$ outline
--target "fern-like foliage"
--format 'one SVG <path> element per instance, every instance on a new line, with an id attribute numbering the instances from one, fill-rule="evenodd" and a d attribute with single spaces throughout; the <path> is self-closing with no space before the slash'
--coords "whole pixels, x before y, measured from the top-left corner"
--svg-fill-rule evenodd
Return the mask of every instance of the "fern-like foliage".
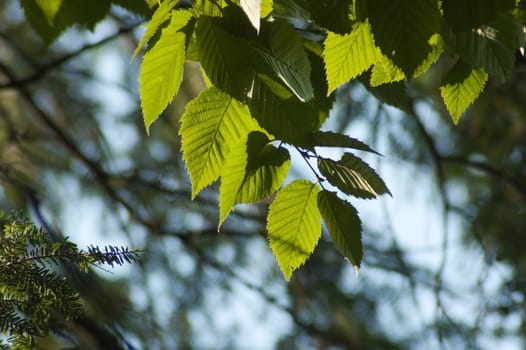
<path id="1" fill-rule="evenodd" d="M 103 248 L 91 245 L 86 251 L 78 249 L 77 245 L 65 239 L 53 242 L 46 231 L 33 225 L 29 220 L 17 214 L 13 214 L 8 217 L 0 235 L 0 335 L 6 335 L 6 341 L 0 340 L 0 349 L 32 349 L 35 345 L 35 337 L 45 336 L 51 332 L 61 332 L 64 328 L 63 320 L 73 319 L 81 315 L 83 310 L 83 301 L 61 272 L 61 268 L 66 264 L 72 265 L 86 272 L 91 265 L 106 265 L 113 266 L 136 261 L 139 256 L 139 250 L 130 250 L 125 247 L 108 246 Z"/>

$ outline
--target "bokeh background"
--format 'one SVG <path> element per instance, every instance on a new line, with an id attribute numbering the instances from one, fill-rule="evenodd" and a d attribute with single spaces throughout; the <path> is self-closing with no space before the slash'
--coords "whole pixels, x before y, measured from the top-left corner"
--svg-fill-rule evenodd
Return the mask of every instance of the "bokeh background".
<path id="1" fill-rule="evenodd" d="M 41 339 L 41 347 L 51 349 L 74 344 L 87 349 L 399 349 L 525 349 L 526 235 L 526 66 L 519 53 L 513 79 L 501 85 L 489 80 L 486 90 L 455 127 L 437 95 L 440 72 L 451 64 L 446 58 L 439 60 L 427 74 L 406 86 L 407 94 L 393 101 L 397 108 L 380 104 L 374 96 L 383 91 L 367 91 L 357 81 L 340 88 L 325 130 L 342 131 L 369 144 L 385 156 L 363 155 L 384 179 L 394 196 L 372 201 L 354 200 L 363 222 L 364 261 L 359 274 L 340 255 L 325 232 L 312 257 L 286 284 L 269 249 L 264 227 L 267 203 L 238 206 L 218 233 L 217 183 L 204 191 L 193 202 L 190 198 L 190 185 L 180 153 L 179 120 L 186 103 L 204 87 L 198 65 L 187 62 L 181 91 L 147 136 L 141 116 L 137 81 L 140 58 L 131 57 L 145 26 L 141 19 L 117 7 L 91 32 L 79 27 L 68 30 L 55 43 L 46 47 L 26 22 L 18 0 L 0 1 L 0 210 L 23 210 L 37 225 L 51 228 L 79 245 L 121 245 L 145 250 L 139 262 L 112 270 L 95 269 L 88 274 L 69 277 L 86 301 L 86 316 L 70 325 L 69 334 Z M 306 175 L 304 168 L 295 165 L 287 181 Z M 330 150 L 327 155 L 337 157 L 341 151 Z"/>

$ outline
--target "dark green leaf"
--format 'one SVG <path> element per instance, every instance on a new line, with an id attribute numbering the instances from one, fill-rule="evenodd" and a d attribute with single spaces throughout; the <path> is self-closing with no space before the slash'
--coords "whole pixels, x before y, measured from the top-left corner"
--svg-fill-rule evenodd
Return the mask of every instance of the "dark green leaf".
<path id="1" fill-rule="evenodd" d="M 352 0 L 308 0 L 308 9 L 310 10 L 311 16 L 315 23 L 324 28 L 339 34 L 345 34 L 350 32 L 351 30 L 350 9 L 352 5 Z"/>
<path id="2" fill-rule="evenodd" d="M 323 176 L 333 185 L 345 193 L 360 198 L 371 199 L 383 194 L 391 194 L 384 182 L 369 165 L 359 158 L 350 153 L 345 153 L 340 161 L 318 157 L 318 167 Z"/>
<path id="3" fill-rule="evenodd" d="M 259 124 L 278 139 L 291 144 L 299 145 L 303 145 L 307 144 L 310 133 L 318 128 L 318 117 L 317 112 L 311 104 L 301 102 L 291 95 L 288 89 L 279 82 L 265 75 L 257 75 L 254 81 L 251 98 L 249 104 L 252 115 L 258 120 Z"/>
<path id="4" fill-rule="evenodd" d="M 429 0 L 410 1 L 404 0 L 374 0 L 367 2 L 368 6 L 369 19 L 376 44 L 381 50 L 383 54 L 389 58 L 399 67 L 403 70 L 407 77 L 411 77 L 417 68 L 426 58 L 431 50 L 429 40 L 432 35 L 441 31 L 440 23 L 441 17 L 437 0 Z"/>
<path id="5" fill-rule="evenodd" d="M 323 190 L 318 193 L 317 200 L 318 208 L 333 240 L 337 247 L 346 259 L 348 259 L 357 269 L 360 266 L 363 254 L 362 250 L 361 233 L 362 229 L 360 219 L 356 210 L 351 204 L 339 198 L 336 193 Z"/>
<path id="6" fill-rule="evenodd" d="M 479 28 L 481 25 L 488 24 L 495 19 L 501 14 L 507 12 L 511 12 L 515 7 L 516 0 L 442 0 L 442 6 L 444 17 L 449 27 L 458 32 Z"/>
<path id="7" fill-rule="evenodd" d="M 370 152 L 380 155 L 382 155 L 376 151 L 366 144 L 347 135 L 342 134 L 338 133 L 321 131 L 316 131 L 312 136 L 312 146 L 325 147 L 335 147 L 350 148 L 363 151 Z"/>
<path id="8" fill-rule="evenodd" d="M 476 31 L 470 31 L 459 33 L 455 33 L 451 30 L 447 30 L 444 35 L 448 50 L 458 55 L 466 62 L 474 68 L 483 68 L 491 76 L 499 81 L 503 81 L 509 77 L 512 71 L 515 58 L 515 51 L 522 44 L 523 34 L 519 22 L 511 15 L 504 14 L 500 16 L 494 21 L 487 26 Z"/>
<path id="9" fill-rule="evenodd" d="M 200 17 L 197 23 L 195 32 L 200 62 L 208 77 L 214 85 L 238 99 L 244 100 L 245 96 L 251 87 L 255 72 L 251 67 L 251 59 L 248 55 L 250 52 L 248 43 L 246 40 L 232 36 L 222 28 L 219 20 L 211 17 Z"/>

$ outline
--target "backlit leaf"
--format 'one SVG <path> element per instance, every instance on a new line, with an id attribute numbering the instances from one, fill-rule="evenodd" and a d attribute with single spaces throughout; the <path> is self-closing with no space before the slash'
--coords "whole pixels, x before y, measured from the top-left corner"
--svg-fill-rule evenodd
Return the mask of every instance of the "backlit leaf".
<path id="1" fill-rule="evenodd" d="M 345 258 L 349 260 L 355 267 L 359 268 L 362 258 L 361 227 L 361 223 L 356 210 L 351 204 L 339 198 L 335 192 L 324 191 L 318 192 L 317 201 L 318 208 L 324 220 L 328 230 L 335 244 Z"/>
<path id="2" fill-rule="evenodd" d="M 161 4 L 154 12 L 150 21 L 147 26 L 146 31 L 143 35 L 134 52 L 132 57 L 135 57 L 138 53 L 144 46 L 149 39 L 154 35 L 162 24 L 169 20 L 172 13 L 173 8 L 177 0 L 164 0 Z"/>
<path id="3" fill-rule="evenodd" d="M 341 35 L 329 32 L 324 44 L 324 50 L 323 55 L 326 69 L 328 85 L 329 85 L 328 94 L 335 90 L 338 86 L 358 76 L 370 67 L 374 62 L 376 58 L 376 50 L 371 32 L 370 27 L 368 22 L 358 22 L 354 25 L 351 34 Z"/>
<path id="4" fill-rule="evenodd" d="M 216 88 L 212 87 L 204 91 L 187 105 L 185 112 L 181 118 L 181 125 L 180 134 L 182 138 L 182 152 L 190 177 L 192 185 L 192 197 L 196 196 L 203 188 L 219 178 L 223 170 L 224 163 L 230 152 L 231 145 L 238 143 L 240 139 L 244 139 L 250 130 L 255 130 L 259 128 L 256 122 L 249 113 L 248 108 L 230 96 Z"/>
<path id="5" fill-rule="evenodd" d="M 457 124 L 463 112 L 470 106 L 483 90 L 487 79 L 489 75 L 482 69 L 473 69 L 464 63 L 459 61 L 453 68 L 446 78 L 446 81 L 440 89 L 441 95 L 448 110 L 451 115 L 454 122 Z"/>
<path id="6" fill-rule="evenodd" d="M 52 25 L 55 17 L 63 1 L 64 0 L 36 0 L 37 3 L 46 17 L 49 23 Z"/>
<path id="7" fill-rule="evenodd" d="M 152 123 L 157 119 L 171 101 L 177 92 L 181 83 L 183 74 L 183 66 L 185 58 L 185 52 L 186 34 L 181 30 L 188 22 L 191 17 L 191 12 L 186 10 L 180 10 L 173 13 L 169 25 L 162 30 L 160 38 L 156 43 L 144 56 L 139 75 L 140 86 L 139 86 L 144 123 L 148 133 Z"/>
<path id="8" fill-rule="evenodd" d="M 283 148 L 277 148 L 269 144 L 269 137 L 263 131 L 251 131 L 243 141 L 231 146 L 231 151 L 228 156 L 223 169 L 220 190 L 220 218 L 219 225 L 221 225 L 228 215 L 235 204 L 242 203 L 253 203 L 269 197 L 279 188 L 287 176 L 290 165 L 290 157 L 288 151 Z"/>
<path id="9" fill-rule="evenodd" d="M 321 217 L 317 207 L 317 195 L 319 191 L 319 187 L 315 184 L 305 180 L 296 180 L 289 184 L 278 193 L 275 199 L 269 208 L 269 212 L 267 220 L 267 229 L 271 248 L 286 280 L 290 279 L 292 272 L 302 265 L 313 252 L 321 235 Z"/>

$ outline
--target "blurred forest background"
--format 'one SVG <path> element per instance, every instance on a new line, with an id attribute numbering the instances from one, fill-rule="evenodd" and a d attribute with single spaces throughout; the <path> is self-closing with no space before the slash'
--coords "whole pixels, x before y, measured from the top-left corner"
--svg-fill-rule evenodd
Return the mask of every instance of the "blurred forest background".
<path id="1" fill-rule="evenodd" d="M 27 24 L 17 0 L 0 1 L 0 209 L 6 213 L 14 209 L 25 211 L 37 225 L 55 230 L 81 246 L 118 244 L 145 249 L 140 262 L 109 271 L 95 269 L 90 274 L 72 276 L 71 281 L 86 301 L 86 316 L 70 324 L 67 334 L 40 339 L 44 349 L 76 346 L 88 349 L 451 349 L 522 349 L 526 347 L 526 63 L 519 52 L 513 79 L 501 85 L 489 80 L 487 89 L 455 127 L 436 92 L 438 72 L 451 63 L 441 59 L 426 75 L 408 85 L 408 94 L 395 101 L 404 111 L 382 105 L 357 82 L 340 89 L 326 129 L 341 130 L 370 144 L 385 157 L 371 160 L 394 194 L 376 201 L 355 201 L 364 221 L 364 262 L 358 275 L 324 236 L 314 254 L 287 284 L 283 278 L 269 248 L 265 232 L 265 206 L 269 203 L 239 206 L 217 233 L 217 186 L 212 186 L 191 202 L 190 186 L 180 154 L 179 120 L 186 102 L 203 88 L 199 68 L 188 63 L 181 91 L 147 137 L 139 109 L 137 76 L 140 59 L 130 59 L 143 30 L 142 20 L 118 7 L 92 32 L 71 28 L 56 42 L 47 48 Z"/>

